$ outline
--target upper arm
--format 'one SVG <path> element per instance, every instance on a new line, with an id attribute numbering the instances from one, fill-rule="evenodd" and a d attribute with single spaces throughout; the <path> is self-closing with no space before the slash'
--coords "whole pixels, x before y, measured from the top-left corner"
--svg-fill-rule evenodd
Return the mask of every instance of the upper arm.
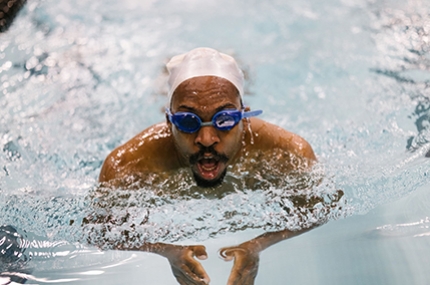
<path id="1" fill-rule="evenodd" d="M 149 173 L 157 171 L 165 171 L 177 167 L 175 151 L 170 134 L 165 124 L 157 124 L 146 129 L 123 145 L 116 148 L 109 154 L 103 164 L 99 177 L 99 182 L 109 182 L 109 184 L 122 183 L 127 179 L 131 177 L 135 177 L 144 176 Z"/>
<path id="2" fill-rule="evenodd" d="M 146 155 L 145 150 L 143 146 L 141 137 L 146 133 L 142 132 L 124 144 L 114 149 L 106 158 L 102 166 L 99 177 L 99 183 L 107 182 L 111 185 L 115 186 L 115 182 L 119 185 L 127 176 L 135 171 L 136 165 Z M 142 169 L 145 165 L 141 166 Z"/>
<path id="3" fill-rule="evenodd" d="M 295 134 L 292 134 L 293 136 L 290 144 L 295 151 L 295 153 L 301 157 L 306 158 L 313 161 L 316 161 L 316 157 L 312 148 L 310 144 L 303 138 Z"/>
<path id="4" fill-rule="evenodd" d="M 114 164 L 112 156 L 112 153 L 110 153 L 106 158 L 103 163 L 99 176 L 99 182 L 106 182 L 114 178 L 114 171 L 113 166 Z"/>
<path id="5" fill-rule="evenodd" d="M 103 183 L 104 182 L 109 182 L 113 180 L 121 177 L 121 166 L 123 163 L 123 158 L 119 153 L 121 150 L 122 146 L 112 151 L 106 158 L 102 166 L 99 177 L 99 182 Z"/>

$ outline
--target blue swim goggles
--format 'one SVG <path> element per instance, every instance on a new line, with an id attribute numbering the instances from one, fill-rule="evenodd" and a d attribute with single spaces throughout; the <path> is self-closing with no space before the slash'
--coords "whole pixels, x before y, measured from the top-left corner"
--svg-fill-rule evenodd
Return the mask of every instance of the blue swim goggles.
<path id="1" fill-rule="evenodd" d="M 175 125 L 180 131 L 187 133 L 192 133 L 196 132 L 203 126 L 212 126 L 219 130 L 224 131 L 230 130 L 239 123 L 241 119 L 255 116 L 259 115 L 264 111 L 260 110 L 250 111 L 247 112 L 243 110 L 229 110 L 229 109 L 218 112 L 213 116 L 210 122 L 202 122 L 201 118 L 195 114 L 190 112 L 179 112 L 172 114 L 169 108 L 166 108 L 166 114 L 168 115 L 169 121 Z"/>

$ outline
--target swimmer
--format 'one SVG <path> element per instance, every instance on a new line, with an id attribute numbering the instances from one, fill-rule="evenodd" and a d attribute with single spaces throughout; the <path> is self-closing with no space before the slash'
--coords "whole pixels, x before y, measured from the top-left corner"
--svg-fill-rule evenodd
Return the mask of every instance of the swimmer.
<path id="1" fill-rule="evenodd" d="M 257 118 L 263 111 L 253 110 L 243 104 L 244 77 L 236 62 L 232 57 L 209 48 L 197 48 L 187 53 L 173 57 L 167 64 L 169 75 L 168 107 L 165 112 L 165 122 L 153 125 L 110 153 L 103 164 L 99 178 L 100 184 L 110 187 L 124 187 L 144 179 L 148 174 L 161 173 L 169 173 L 183 169 L 189 169 L 199 187 L 216 187 L 223 183 L 226 173 L 240 164 L 242 168 L 252 167 L 260 157 L 272 154 L 276 159 L 277 165 L 272 166 L 287 171 L 300 169 L 308 170 L 317 159 L 309 143 L 299 136 L 274 125 Z M 259 253 L 271 245 L 310 230 L 308 228 L 297 231 L 286 230 L 264 234 L 254 239 L 238 245 L 221 249 L 220 254 L 226 260 L 235 260 L 227 284 L 253 284 L 258 271 Z M 175 277 L 180 284 L 208 284 L 210 279 L 203 267 L 194 257 L 202 260 L 208 257 L 203 245 L 187 246 L 155 243 L 136 248 L 117 248 L 125 250 L 141 250 L 160 254 L 168 259 Z M 283 152 L 290 155 L 278 155 Z"/>

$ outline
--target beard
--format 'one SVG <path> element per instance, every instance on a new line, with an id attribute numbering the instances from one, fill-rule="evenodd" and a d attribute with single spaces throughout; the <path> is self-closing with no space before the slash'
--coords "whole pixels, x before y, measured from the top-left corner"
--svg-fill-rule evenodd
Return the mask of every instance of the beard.
<path id="1" fill-rule="evenodd" d="M 198 162 L 202 160 L 206 157 L 203 155 L 210 153 L 213 159 L 218 163 L 225 163 L 229 160 L 227 156 L 218 152 L 214 150 L 213 146 L 208 147 L 203 147 L 196 153 L 190 156 L 189 161 L 191 166 L 200 163 Z M 221 174 L 217 178 L 209 180 L 202 178 L 197 172 L 193 170 L 193 175 L 197 185 L 204 188 L 215 187 L 222 183 L 227 172 L 227 169 L 224 169 Z"/>

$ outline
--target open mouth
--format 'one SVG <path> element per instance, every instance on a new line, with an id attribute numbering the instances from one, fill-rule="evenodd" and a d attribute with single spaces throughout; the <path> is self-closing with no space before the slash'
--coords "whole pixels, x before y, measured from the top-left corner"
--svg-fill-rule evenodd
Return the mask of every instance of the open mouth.
<path id="1" fill-rule="evenodd" d="M 198 160 L 197 163 L 197 168 L 198 172 L 201 177 L 202 178 L 206 180 L 211 180 L 216 179 L 220 175 L 222 162 L 218 159 L 212 156 L 208 157 L 204 157 Z"/>

